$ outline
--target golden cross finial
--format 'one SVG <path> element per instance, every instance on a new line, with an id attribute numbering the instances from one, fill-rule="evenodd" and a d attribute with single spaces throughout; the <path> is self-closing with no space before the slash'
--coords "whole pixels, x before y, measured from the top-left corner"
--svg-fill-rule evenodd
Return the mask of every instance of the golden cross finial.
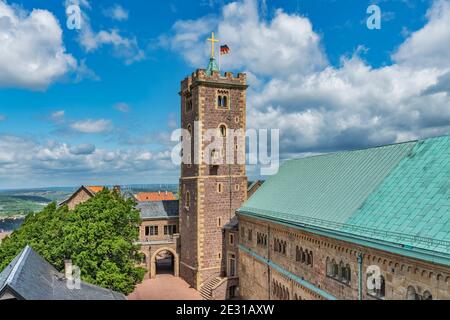
<path id="1" fill-rule="evenodd" d="M 218 42 L 219 42 L 219 40 L 215 38 L 214 32 L 212 32 L 211 38 L 209 38 L 206 40 L 211 42 L 211 58 L 214 58 L 215 56 L 215 51 L 214 53 L 215 47 L 215 43 Z"/>

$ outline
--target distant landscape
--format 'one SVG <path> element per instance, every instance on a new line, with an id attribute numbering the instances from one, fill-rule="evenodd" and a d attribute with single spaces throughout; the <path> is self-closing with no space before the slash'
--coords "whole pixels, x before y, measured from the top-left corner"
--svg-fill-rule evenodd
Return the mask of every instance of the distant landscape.
<path id="1" fill-rule="evenodd" d="M 56 202 L 59 203 L 71 195 L 78 187 L 53 187 L 49 188 L 27 189 L 5 190 L 0 190 L 0 232 L 16 229 L 27 214 L 40 211 L 47 205 L 52 202 Z M 149 191 L 171 191 L 175 193 L 179 190 L 177 184 L 162 185 L 158 184 L 148 184 L 146 185 L 134 185 L 122 186 L 122 189 L 135 193 Z"/>

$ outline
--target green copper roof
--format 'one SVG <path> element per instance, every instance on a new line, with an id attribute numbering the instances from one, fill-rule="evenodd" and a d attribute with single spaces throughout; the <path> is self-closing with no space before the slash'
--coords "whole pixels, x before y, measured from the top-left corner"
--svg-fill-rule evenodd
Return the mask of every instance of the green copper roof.
<path id="1" fill-rule="evenodd" d="M 345 223 L 349 225 L 362 225 L 368 228 L 386 231 L 385 235 L 379 234 L 373 236 L 388 241 L 396 242 L 398 235 L 405 234 L 410 237 L 402 237 L 401 241 L 402 245 L 450 254 L 450 136 L 419 141 L 409 155 L 403 159 L 382 183 L 367 199 L 362 207 L 353 214 Z"/>
<path id="2" fill-rule="evenodd" d="M 434 261 L 450 265 L 450 136 L 354 151 L 331 154 L 287 161 L 280 169 L 278 174 L 268 179 L 248 201 L 238 210 L 240 214 L 254 216 L 330 236 L 399 253 L 399 250 L 414 250 L 411 256 Z"/>
<path id="3" fill-rule="evenodd" d="M 206 74 L 209 76 L 211 76 L 214 71 L 220 72 L 217 64 L 214 58 L 210 58 L 210 60 L 208 66 L 206 70 Z"/>

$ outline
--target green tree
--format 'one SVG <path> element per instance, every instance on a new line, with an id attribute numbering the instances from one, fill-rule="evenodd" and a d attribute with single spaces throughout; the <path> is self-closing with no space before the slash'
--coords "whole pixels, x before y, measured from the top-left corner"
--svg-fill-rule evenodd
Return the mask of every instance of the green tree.
<path id="1" fill-rule="evenodd" d="M 59 270 L 64 270 L 64 260 L 71 259 L 73 264 L 80 267 L 82 279 L 87 282 L 127 294 L 131 293 L 137 283 L 141 282 L 145 273 L 145 269 L 136 266 L 142 258 L 139 252 L 139 246 L 134 244 L 138 237 L 138 228 L 141 222 L 139 212 L 134 208 L 135 204 L 131 199 L 125 200 L 117 193 L 105 189 L 86 202 L 78 205 L 73 211 L 68 211 L 66 206 L 57 208 L 56 204 L 52 203 L 38 213 L 27 216 L 22 226 L 0 245 L 0 269 L 2 269 L 28 244 Z"/>

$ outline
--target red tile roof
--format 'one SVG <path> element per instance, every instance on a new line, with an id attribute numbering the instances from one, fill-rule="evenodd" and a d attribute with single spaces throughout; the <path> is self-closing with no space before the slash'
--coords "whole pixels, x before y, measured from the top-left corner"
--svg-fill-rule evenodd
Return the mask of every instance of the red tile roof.
<path id="1" fill-rule="evenodd" d="M 177 200 L 172 192 L 163 191 L 159 191 L 161 192 L 141 192 L 136 195 L 137 200 L 143 202 L 151 202 L 169 200 Z"/>
<path id="2" fill-rule="evenodd" d="M 87 186 L 88 189 L 93 193 L 94 193 L 94 194 L 99 192 L 103 190 L 104 188 L 104 186 Z"/>

